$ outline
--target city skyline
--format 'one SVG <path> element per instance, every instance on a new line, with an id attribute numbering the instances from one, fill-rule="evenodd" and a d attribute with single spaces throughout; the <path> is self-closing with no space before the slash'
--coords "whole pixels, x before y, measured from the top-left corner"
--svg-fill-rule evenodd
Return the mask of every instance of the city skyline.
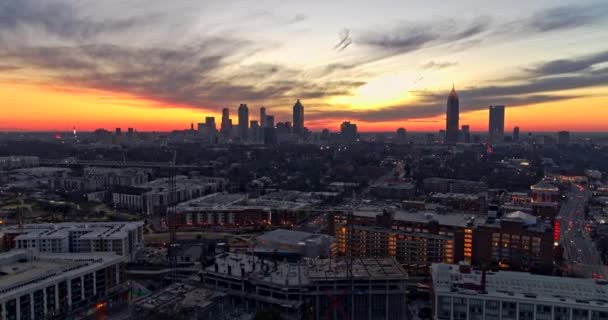
<path id="1" fill-rule="evenodd" d="M 240 104 L 247 104 L 253 111 L 266 106 L 278 121 L 291 121 L 293 102 L 300 98 L 306 108 L 306 127 L 313 131 L 338 130 L 343 121 L 357 122 L 361 131 L 393 131 L 402 126 L 411 132 L 445 129 L 445 97 L 454 82 L 460 99 L 460 123 L 469 125 L 472 131 L 488 131 L 488 105 L 504 105 L 509 110 L 504 125 L 509 130 L 518 125 L 525 131 L 607 131 L 608 75 L 605 65 L 608 61 L 605 30 L 608 25 L 608 4 L 600 1 L 539 1 L 532 4 L 521 1 L 490 5 L 480 1 L 434 5 L 386 0 L 374 5 L 341 2 L 286 5 L 276 1 L 266 1 L 253 7 L 244 1 L 178 1 L 174 3 L 133 1 L 126 3 L 114 1 L 86 5 L 64 0 L 55 0 L 42 4 L 29 0 L 4 2 L 0 6 L 0 100 L 7 111 L 0 120 L 0 130 L 50 131 L 76 127 L 85 132 L 99 128 L 134 127 L 141 131 L 168 131 L 204 121 L 206 116 L 220 117 L 222 108 L 236 109 Z M 550 113 L 552 121 L 538 121 Z M 61 13 L 51 19 L 47 12 Z"/>

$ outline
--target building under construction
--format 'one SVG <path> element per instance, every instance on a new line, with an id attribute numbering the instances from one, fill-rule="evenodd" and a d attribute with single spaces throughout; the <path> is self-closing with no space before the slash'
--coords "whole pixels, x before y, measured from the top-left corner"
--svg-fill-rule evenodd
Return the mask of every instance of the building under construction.
<path id="1" fill-rule="evenodd" d="M 248 311 L 273 309 L 278 311 L 287 319 L 367 319 L 403 319 L 406 314 L 405 299 L 407 274 L 393 258 L 355 258 L 349 264 L 346 258 L 332 259 L 304 259 L 299 262 L 289 262 L 273 260 L 242 254 L 223 254 L 216 257 L 215 264 L 203 269 L 202 280 L 206 286 L 229 294 L 232 304 L 239 305 Z"/>

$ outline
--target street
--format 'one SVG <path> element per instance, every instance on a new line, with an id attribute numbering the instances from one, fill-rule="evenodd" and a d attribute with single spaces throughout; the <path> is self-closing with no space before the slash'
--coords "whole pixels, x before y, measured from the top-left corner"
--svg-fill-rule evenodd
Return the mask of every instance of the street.
<path id="1" fill-rule="evenodd" d="M 595 274 L 601 275 L 605 278 L 608 277 L 608 268 L 602 264 L 594 243 L 585 229 L 586 224 L 584 211 L 586 203 L 590 196 L 589 191 L 577 184 L 571 186 L 571 190 L 567 195 L 568 201 L 562 205 L 558 216 L 561 218 L 560 231 L 560 241 L 564 249 L 564 259 L 569 268 L 576 276 L 591 277 Z"/>

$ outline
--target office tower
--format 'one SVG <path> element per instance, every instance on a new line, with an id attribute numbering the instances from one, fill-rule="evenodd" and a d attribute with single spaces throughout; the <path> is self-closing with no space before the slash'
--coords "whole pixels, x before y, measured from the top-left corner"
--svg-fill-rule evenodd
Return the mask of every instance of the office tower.
<path id="1" fill-rule="evenodd" d="M 251 120 L 250 123 L 249 134 L 249 138 L 252 142 L 256 143 L 260 142 L 261 138 L 260 140 L 261 132 L 260 134 L 261 128 L 260 130 L 259 122 L 256 120 Z"/>
<path id="2" fill-rule="evenodd" d="M 293 107 L 293 133 L 297 135 L 301 135 L 303 133 L 304 125 L 304 108 L 299 99 L 298 99 L 294 106 Z"/>
<path id="3" fill-rule="evenodd" d="M 459 101 L 457 93 L 453 87 L 449 95 L 447 103 L 446 118 L 446 137 L 445 142 L 449 144 L 454 144 L 458 142 L 459 126 Z"/>
<path id="4" fill-rule="evenodd" d="M 231 120 L 229 116 L 229 109 L 225 107 L 222 111 L 222 115 L 221 130 L 220 128 L 221 133 L 225 136 L 229 136 L 232 128 L 232 125 Z"/>
<path id="5" fill-rule="evenodd" d="M 505 110 L 505 106 L 489 106 L 489 143 L 494 144 L 498 144 L 504 142 L 504 128 Z"/>
<path id="6" fill-rule="evenodd" d="M 406 141 L 406 132 L 407 132 L 405 128 L 398 128 L 396 132 L 395 142 L 398 143 L 405 143 Z"/>
<path id="7" fill-rule="evenodd" d="M 342 123 L 340 128 L 342 140 L 346 142 L 353 142 L 357 140 L 357 125 L 353 123 L 352 124 L 348 121 L 346 121 Z"/>
<path id="8" fill-rule="evenodd" d="M 241 104 L 238 109 L 238 115 L 239 121 L 238 125 L 239 137 L 242 141 L 246 141 L 248 136 L 249 115 L 248 108 L 246 104 Z"/>
<path id="9" fill-rule="evenodd" d="M 565 145 L 569 144 L 570 140 L 570 132 L 568 131 L 559 131 L 558 134 L 558 144 L 561 145 Z"/>
<path id="10" fill-rule="evenodd" d="M 274 128 L 274 116 L 270 115 L 267 115 L 265 118 L 266 123 L 265 123 L 267 128 Z"/>
<path id="11" fill-rule="evenodd" d="M 266 126 L 266 109 L 265 107 L 261 107 L 260 110 L 260 127 L 265 128 Z"/>
<path id="12" fill-rule="evenodd" d="M 134 129 L 132 128 L 128 128 L 128 135 L 132 135 L 134 133 Z"/>
<path id="13" fill-rule="evenodd" d="M 205 127 L 208 128 L 206 129 L 214 132 L 217 130 L 215 121 L 215 117 L 206 117 L 205 120 Z"/>
<path id="14" fill-rule="evenodd" d="M 443 130 L 439 130 L 438 139 L 440 144 L 441 143 L 445 143 L 446 141 L 446 131 L 442 129 Z"/>
<path id="15" fill-rule="evenodd" d="M 461 129 L 462 135 L 462 141 L 465 143 L 469 143 L 471 142 L 470 127 L 469 125 L 463 125 Z"/>
<path id="16" fill-rule="evenodd" d="M 116 128 L 115 131 L 115 135 L 120 136 L 121 134 L 121 128 Z"/>
<path id="17" fill-rule="evenodd" d="M 513 142 L 518 143 L 516 142 L 520 142 L 519 141 L 520 128 L 517 126 L 513 128 Z"/>

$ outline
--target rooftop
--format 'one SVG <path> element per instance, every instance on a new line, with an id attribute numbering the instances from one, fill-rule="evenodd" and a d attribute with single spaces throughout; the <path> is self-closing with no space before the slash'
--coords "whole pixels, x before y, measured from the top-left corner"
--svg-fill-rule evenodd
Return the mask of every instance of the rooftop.
<path id="1" fill-rule="evenodd" d="M 476 270 L 471 270 L 469 266 L 463 266 L 444 264 L 433 264 L 432 269 L 433 287 L 436 293 L 460 293 L 468 295 L 483 294 L 484 296 L 501 297 L 505 299 L 533 299 L 555 303 L 569 303 L 602 306 L 608 307 L 608 282 L 603 280 L 536 275 L 524 272 L 512 272 L 506 271 L 486 272 L 486 278 L 485 289 L 482 283 L 482 271 Z"/>
<path id="2" fill-rule="evenodd" d="M 24 224 L 22 233 L 14 239 L 17 240 L 23 240 L 43 238 L 47 239 L 56 238 L 63 238 L 68 237 L 70 232 L 79 231 L 87 232 L 79 237 L 82 239 L 90 239 L 103 237 L 107 239 L 121 239 L 128 236 L 128 232 L 137 228 L 143 226 L 143 221 L 135 221 L 131 222 L 108 222 L 86 223 L 77 223 L 71 222 L 52 224 Z M 21 233 L 16 225 L 12 225 L 1 229 L 5 233 Z"/>

